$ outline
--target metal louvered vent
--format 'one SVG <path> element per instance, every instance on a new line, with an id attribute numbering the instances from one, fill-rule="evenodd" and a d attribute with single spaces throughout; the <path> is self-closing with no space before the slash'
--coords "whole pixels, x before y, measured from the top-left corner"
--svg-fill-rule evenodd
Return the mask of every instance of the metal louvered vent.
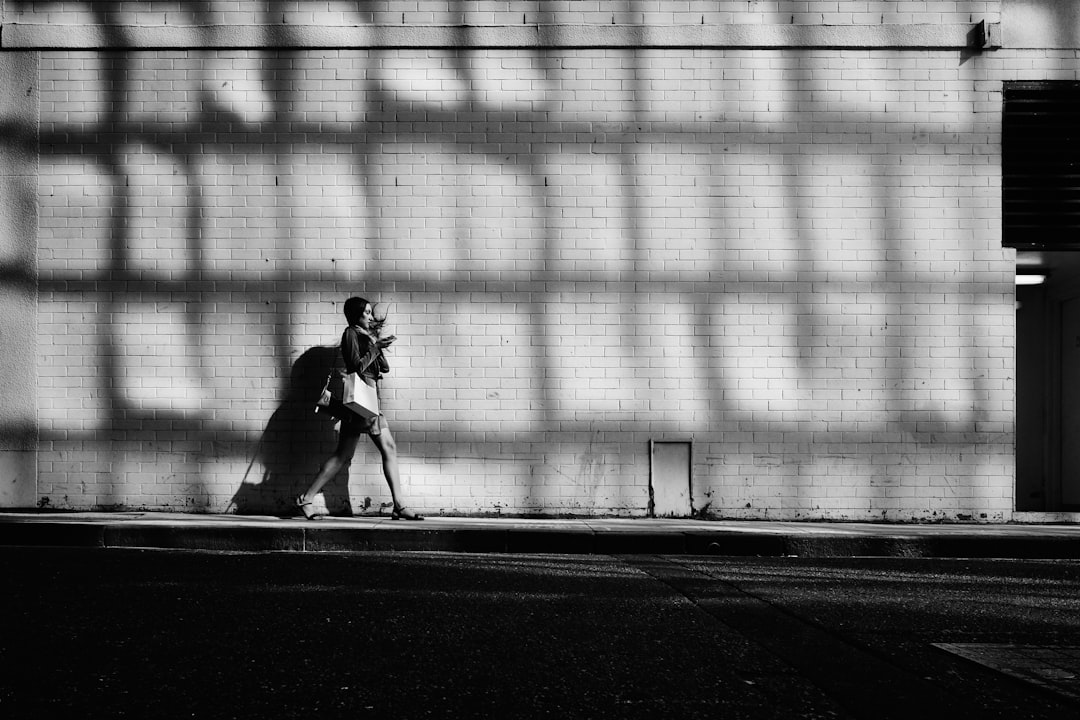
<path id="1" fill-rule="evenodd" d="M 1080 82 L 1005 82 L 1004 87 L 1004 106 L 1002 136 L 1002 180 L 1003 213 L 1002 240 L 1005 247 L 1028 249 L 1080 249 Z"/>

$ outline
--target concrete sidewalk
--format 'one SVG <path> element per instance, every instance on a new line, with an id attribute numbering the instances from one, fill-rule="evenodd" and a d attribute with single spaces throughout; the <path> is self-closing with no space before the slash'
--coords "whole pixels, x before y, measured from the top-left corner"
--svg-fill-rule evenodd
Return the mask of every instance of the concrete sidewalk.
<path id="1" fill-rule="evenodd" d="M 158 548 L 227 551 L 279 551 L 302 552 L 390 550 L 509 553 L 628 554 L 685 554 L 751 556 L 851 557 L 859 556 L 1080 559 L 1080 525 L 976 524 L 893 524 L 682 520 L 678 519 L 598 518 L 564 519 L 430 517 L 422 522 L 392 521 L 388 517 L 326 518 L 314 521 L 266 516 L 209 515 L 149 512 L 80 513 L 37 512 L 0 512 L 0 546 L 51 546 L 105 548 Z"/>

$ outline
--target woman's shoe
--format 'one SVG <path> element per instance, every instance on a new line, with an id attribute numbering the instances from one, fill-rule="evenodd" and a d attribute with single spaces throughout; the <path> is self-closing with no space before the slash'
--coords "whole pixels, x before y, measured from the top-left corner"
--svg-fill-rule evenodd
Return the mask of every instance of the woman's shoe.
<path id="1" fill-rule="evenodd" d="M 313 508 L 311 501 L 305 501 L 303 495 L 298 495 L 295 500 L 295 503 L 297 507 L 306 519 L 311 520 L 318 518 Z"/>
<path id="2" fill-rule="evenodd" d="M 425 520 L 423 516 L 402 506 L 403 507 L 395 507 L 392 512 L 391 517 L 394 520 L 403 519 L 415 521 L 420 521 Z"/>

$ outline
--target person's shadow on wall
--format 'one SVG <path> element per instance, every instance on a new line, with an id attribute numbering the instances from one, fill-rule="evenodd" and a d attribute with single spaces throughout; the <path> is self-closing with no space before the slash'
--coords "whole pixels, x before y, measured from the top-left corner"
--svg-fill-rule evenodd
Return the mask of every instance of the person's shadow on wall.
<path id="1" fill-rule="evenodd" d="M 298 514 L 294 501 L 296 496 L 308 488 L 325 459 L 334 451 L 337 443 L 336 420 L 324 411 L 315 412 L 316 403 L 331 369 L 342 367 L 339 350 L 335 347 L 313 347 L 304 352 L 293 365 L 283 401 L 271 417 L 257 446 L 242 483 L 229 505 L 237 514 L 293 516 Z M 349 516 L 353 514 L 346 483 L 331 482 L 322 490 L 329 513 Z"/>

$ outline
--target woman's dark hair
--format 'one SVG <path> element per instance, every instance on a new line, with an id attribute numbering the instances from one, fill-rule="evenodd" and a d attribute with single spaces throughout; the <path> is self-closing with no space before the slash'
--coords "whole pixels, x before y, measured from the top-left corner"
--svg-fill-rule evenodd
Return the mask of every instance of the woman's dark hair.
<path id="1" fill-rule="evenodd" d="M 375 305 L 363 298 L 359 297 L 351 297 L 345 301 L 343 309 L 345 317 L 350 326 L 358 324 L 364 313 L 365 308 L 371 304 L 374 313 Z M 381 318 L 375 318 L 370 326 L 370 330 L 377 338 L 383 326 L 386 322 L 387 318 L 385 316 Z"/>
<path id="2" fill-rule="evenodd" d="M 366 299 L 359 297 L 350 297 L 345 301 L 343 309 L 346 320 L 350 325 L 354 325 L 358 324 L 364 313 L 366 307 L 370 304 Z"/>

